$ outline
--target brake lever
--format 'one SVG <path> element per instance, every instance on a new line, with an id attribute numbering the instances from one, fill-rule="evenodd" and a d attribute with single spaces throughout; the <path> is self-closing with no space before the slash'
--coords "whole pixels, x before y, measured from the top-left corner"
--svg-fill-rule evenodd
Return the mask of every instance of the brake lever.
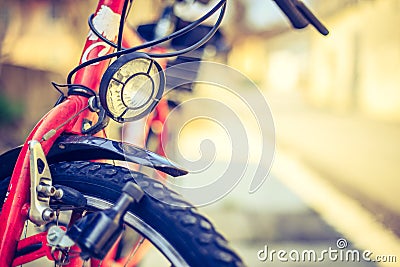
<path id="1" fill-rule="evenodd" d="M 301 1 L 296 0 L 296 6 L 299 11 L 309 22 L 312 25 L 322 34 L 325 35 L 325 36 L 329 34 L 329 31 L 322 23 L 312 12 L 305 4 Z"/>
<path id="2" fill-rule="evenodd" d="M 304 28 L 310 24 L 314 26 L 321 34 L 326 35 L 329 33 L 328 29 L 321 22 L 303 2 L 299 0 L 274 0 L 275 2 L 288 18 L 294 28 L 299 29 Z"/>
<path id="3" fill-rule="evenodd" d="M 309 23 L 299 10 L 298 11 L 294 1 L 290 0 L 274 0 L 275 2 L 278 6 L 284 13 L 291 23 L 294 28 L 299 29 L 305 28 Z"/>

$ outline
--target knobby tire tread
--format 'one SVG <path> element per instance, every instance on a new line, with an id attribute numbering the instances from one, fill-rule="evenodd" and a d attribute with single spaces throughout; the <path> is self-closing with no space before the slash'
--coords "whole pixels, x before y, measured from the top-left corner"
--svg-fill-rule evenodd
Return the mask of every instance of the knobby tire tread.
<path id="1" fill-rule="evenodd" d="M 239 257 L 229 246 L 225 238 L 217 232 L 210 221 L 198 213 L 197 209 L 192 206 L 179 195 L 166 187 L 162 183 L 143 174 L 125 168 L 104 163 L 98 163 L 82 161 L 63 162 L 50 165 L 53 180 L 53 184 L 58 184 L 72 187 L 85 194 L 113 202 L 120 196 L 123 185 L 129 181 L 134 181 L 143 189 L 145 195 L 138 204 L 131 205 L 130 211 L 154 228 L 172 244 L 191 266 L 242 267 L 244 265 Z M 2 181 L 0 185 L 0 204 L 4 200 L 7 181 Z"/>

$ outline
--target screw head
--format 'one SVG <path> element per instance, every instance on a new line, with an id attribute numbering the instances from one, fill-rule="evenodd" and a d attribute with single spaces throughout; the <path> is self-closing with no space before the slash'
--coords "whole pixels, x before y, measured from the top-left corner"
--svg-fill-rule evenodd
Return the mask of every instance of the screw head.
<path id="1" fill-rule="evenodd" d="M 55 219 L 55 213 L 52 209 L 48 208 L 43 211 L 42 216 L 43 220 L 47 221 L 51 221 Z"/>

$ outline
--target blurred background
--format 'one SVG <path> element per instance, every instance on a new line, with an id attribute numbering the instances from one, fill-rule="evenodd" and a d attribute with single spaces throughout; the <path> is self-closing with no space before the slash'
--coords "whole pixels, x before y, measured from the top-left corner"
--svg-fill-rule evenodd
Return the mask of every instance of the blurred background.
<path id="1" fill-rule="evenodd" d="M 226 198 L 201 209 L 211 217 L 217 226 L 228 238 L 250 266 L 263 266 L 268 264 L 257 259 L 257 252 L 267 245 L 272 249 L 312 249 L 321 250 L 336 246 L 337 238 L 344 238 L 356 249 L 368 249 L 379 255 L 395 255 L 400 262 L 400 205 L 398 199 L 400 165 L 400 27 L 400 0 L 305 0 L 332 32 L 325 38 L 310 28 L 295 32 L 272 0 L 229 0 L 228 13 L 222 29 L 231 47 L 226 59 L 228 65 L 236 69 L 255 82 L 269 103 L 275 124 L 276 152 L 270 175 L 260 189 L 252 194 L 248 194 L 248 183 L 240 183 Z M 77 64 L 84 38 L 88 32 L 87 19 L 97 1 L 59 0 L 0 0 L 0 152 L 21 144 L 34 124 L 57 100 L 57 92 L 51 88 L 50 81 L 64 83 L 67 73 Z M 162 7 L 161 0 L 136 0 L 128 21 L 133 25 L 152 22 L 158 17 Z M 201 124 L 185 130 L 188 136 L 201 139 L 202 132 L 213 135 L 213 130 Z M 326 262 L 313 263 L 317 266 L 365 266 L 386 265 L 381 263 Z M 244 181 L 250 181 L 257 164 L 243 162 L 247 165 Z M 273 262 L 273 266 L 309 266 L 303 262 Z M 212 90 L 199 88 L 193 93 L 201 96 L 216 97 Z M 190 155 L 192 146 L 182 138 L 181 146 L 182 154 Z M 249 139 L 259 133 L 250 131 L 248 135 Z M 230 158 L 222 156 L 219 165 Z M 216 54 L 208 57 L 220 60 Z M 385 266 L 397 266 L 395 262 Z"/>

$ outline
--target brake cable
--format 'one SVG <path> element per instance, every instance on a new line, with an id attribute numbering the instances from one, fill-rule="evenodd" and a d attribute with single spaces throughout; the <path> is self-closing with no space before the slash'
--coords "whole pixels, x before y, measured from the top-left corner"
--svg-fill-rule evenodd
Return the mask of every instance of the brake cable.
<path id="1" fill-rule="evenodd" d="M 72 70 L 70 72 L 67 77 L 67 84 L 71 84 L 72 76 L 79 70 L 85 67 L 95 63 L 115 57 L 130 53 L 153 46 L 157 45 L 180 36 L 187 33 L 193 29 L 197 27 L 203 22 L 210 17 L 220 9 L 221 9 L 220 14 L 218 20 L 208 34 L 199 41 L 193 45 L 185 49 L 169 53 L 161 54 L 149 54 L 149 56 L 154 57 L 160 58 L 167 57 L 171 57 L 180 55 L 196 49 L 201 46 L 210 39 L 217 30 L 221 23 L 225 13 L 226 5 L 226 0 L 220 0 L 212 9 L 199 19 L 193 22 L 187 26 L 177 31 L 162 38 L 147 42 L 141 45 L 127 49 L 123 49 L 119 51 L 103 56 L 92 59 L 85 62 L 79 65 Z M 90 23 L 89 26 L 94 33 L 98 36 L 101 35 L 94 27 L 93 23 Z M 109 40 L 106 43 L 114 47 L 117 45 Z M 98 37 L 104 41 L 105 38 Z"/>

